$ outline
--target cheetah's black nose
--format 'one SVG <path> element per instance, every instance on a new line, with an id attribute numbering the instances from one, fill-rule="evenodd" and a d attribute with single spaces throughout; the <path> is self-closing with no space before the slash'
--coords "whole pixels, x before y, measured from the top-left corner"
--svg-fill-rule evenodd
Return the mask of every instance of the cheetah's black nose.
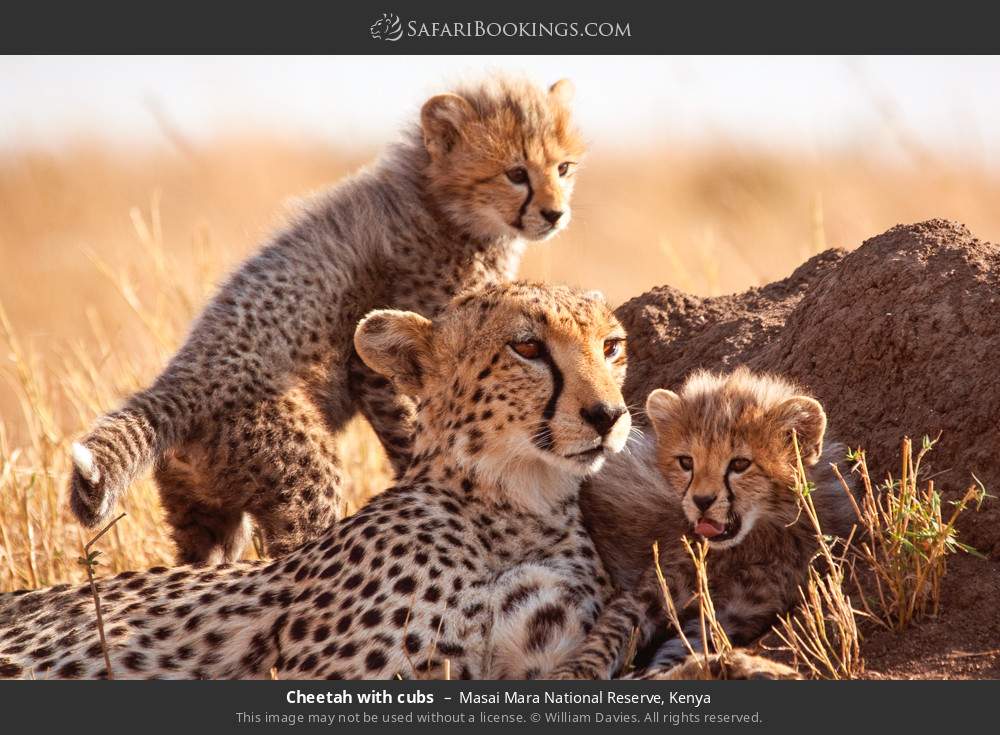
<path id="1" fill-rule="evenodd" d="M 713 504 L 716 498 L 716 495 L 693 495 L 692 499 L 697 508 L 703 513 L 707 511 L 709 507 Z"/>
<path id="2" fill-rule="evenodd" d="M 624 405 L 613 405 L 602 402 L 589 407 L 581 408 L 580 413 L 583 419 L 595 429 L 601 437 L 605 437 L 610 431 L 620 417 L 625 414 L 627 409 Z"/>
<path id="3" fill-rule="evenodd" d="M 549 210 L 543 209 L 541 213 L 545 220 L 549 222 L 551 225 L 555 225 L 559 221 L 563 214 L 562 211 L 553 210 Z"/>

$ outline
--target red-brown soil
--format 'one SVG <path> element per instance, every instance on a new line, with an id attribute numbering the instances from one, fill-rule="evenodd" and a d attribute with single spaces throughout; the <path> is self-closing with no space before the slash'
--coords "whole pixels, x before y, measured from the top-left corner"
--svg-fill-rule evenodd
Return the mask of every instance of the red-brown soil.
<path id="1" fill-rule="evenodd" d="M 617 311 L 629 334 L 629 370 L 625 392 L 630 405 L 640 405 L 652 388 L 676 386 L 695 368 L 728 369 L 744 363 L 755 370 L 777 372 L 795 379 L 822 402 L 829 414 L 829 437 L 866 449 L 874 478 L 898 471 L 901 438 L 943 435 L 923 467 L 950 499 L 962 493 L 976 475 L 994 496 L 1000 489 L 1000 246 L 977 239 L 962 225 L 941 220 L 897 227 L 869 240 L 853 251 L 831 250 L 812 258 L 786 279 L 736 295 L 708 298 L 693 297 L 668 287 L 655 289 L 622 305 Z M 952 557 L 943 586 L 940 616 L 896 635 L 867 627 L 863 650 L 870 676 L 881 678 L 1000 678 L 1000 502 L 989 499 L 978 513 L 969 513 L 959 526 L 962 539 L 990 557 L 985 561 L 969 556 Z"/>

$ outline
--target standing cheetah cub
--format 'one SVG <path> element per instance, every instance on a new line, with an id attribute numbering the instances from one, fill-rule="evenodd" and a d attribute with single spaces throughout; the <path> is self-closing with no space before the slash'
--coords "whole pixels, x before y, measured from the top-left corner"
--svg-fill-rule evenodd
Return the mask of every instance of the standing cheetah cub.
<path id="1" fill-rule="evenodd" d="M 608 606 L 589 640 L 569 665 L 555 674 L 560 677 L 607 678 L 620 667 L 633 627 L 638 627 L 640 649 L 656 643 L 668 629 L 661 592 L 652 565 L 651 543 L 659 541 L 661 566 L 690 641 L 698 648 L 699 629 L 693 565 L 679 542 L 684 534 L 709 541 L 708 569 L 712 596 L 718 617 L 734 645 L 747 644 L 768 630 L 778 615 L 796 604 L 816 547 L 813 527 L 799 509 L 794 487 L 795 456 L 791 432 L 797 435 L 820 520 L 826 532 L 845 536 L 855 520 L 853 506 L 829 465 L 844 458 L 847 450 L 841 444 L 823 445 L 827 418 L 821 405 L 781 378 L 754 374 L 742 368 L 723 376 L 701 371 L 690 376 L 678 393 L 657 389 L 647 398 L 646 411 L 656 434 L 655 443 L 638 444 L 631 455 L 616 457 L 586 490 L 582 502 L 589 529 L 613 579 L 623 592 Z M 661 670 L 683 659 L 687 651 L 677 637 L 669 637 L 650 660 L 650 670 Z"/>
<path id="2" fill-rule="evenodd" d="M 423 105 L 420 121 L 376 163 L 321 196 L 233 274 L 197 320 L 185 344 L 150 387 L 130 397 L 121 408 L 103 417 L 72 450 L 71 508 L 87 527 L 105 520 L 127 487 L 152 465 L 181 562 L 235 560 L 247 542 L 250 516 L 258 523 L 271 556 L 280 556 L 327 527 L 336 518 L 343 476 L 334 438 L 359 410 L 374 425 L 398 474 L 409 464 L 413 406 L 358 360 L 351 343 L 356 322 L 371 309 L 393 307 L 432 316 L 458 292 L 514 277 L 526 240 L 544 240 L 568 224 L 575 168 L 584 150 L 569 113 L 570 84 L 565 79 L 545 91 L 520 81 L 498 79 L 431 98 Z"/>
<path id="3" fill-rule="evenodd" d="M 603 301 L 569 289 L 516 284 L 489 287 L 477 295 L 461 297 L 432 321 L 409 311 L 374 311 L 359 324 L 355 344 L 366 364 L 418 399 L 413 461 L 398 485 L 373 498 L 360 512 L 330 527 L 321 537 L 268 564 L 250 562 L 123 574 L 100 583 L 104 622 L 116 677 L 262 678 L 274 667 L 281 678 L 374 678 L 442 676 L 446 660 L 455 677 L 506 678 L 545 676 L 581 642 L 612 590 L 578 511 L 579 483 L 624 446 L 631 424 L 620 390 L 626 367 L 623 329 Z M 0 596 L 0 676 L 102 677 L 106 674 L 88 587 L 63 588 Z"/>

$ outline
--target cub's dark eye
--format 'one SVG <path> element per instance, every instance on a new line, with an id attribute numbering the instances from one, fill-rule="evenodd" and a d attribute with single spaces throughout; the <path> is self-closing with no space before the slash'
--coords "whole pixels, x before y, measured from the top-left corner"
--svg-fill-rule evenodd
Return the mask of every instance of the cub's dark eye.
<path id="1" fill-rule="evenodd" d="M 610 338 L 604 341 L 603 349 L 604 355 L 606 359 L 613 359 L 619 356 L 622 352 L 624 348 L 624 340 L 621 338 Z"/>
<path id="2" fill-rule="evenodd" d="M 516 167 L 508 170 L 506 173 L 507 178 L 513 183 L 518 185 L 527 183 L 529 179 L 527 168 L 522 167 Z"/>
<path id="3" fill-rule="evenodd" d="M 729 464 L 729 471 L 738 473 L 747 470 L 751 464 L 751 460 L 746 458 L 733 458 Z"/>
<path id="4" fill-rule="evenodd" d="M 564 162 L 558 165 L 558 173 L 560 177 L 566 176 L 569 172 L 574 164 L 571 162 Z"/>
<path id="5" fill-rule="evenodd" d="M 513 342 L 509 344 L 510 348 L 521 357 L 525 359 L 532 360 L 538 359 L 543 354 L 544 348 L 541 342 L 537 340 L 528 340 L 519 342 Z"/>
<path id="6" fill-rule="evenodd" d="M 677 457 L 678 465 L 685 471 L 690 472 L 693 468 L 693 459 L 689 456 L 683 455 Z"/>

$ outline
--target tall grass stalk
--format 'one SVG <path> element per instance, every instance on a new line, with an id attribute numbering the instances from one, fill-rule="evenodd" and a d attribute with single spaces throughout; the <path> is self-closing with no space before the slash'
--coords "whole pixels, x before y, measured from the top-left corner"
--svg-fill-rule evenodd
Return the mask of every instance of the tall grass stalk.
<path id="1" fill-rule="evenodd" d="M 937 441 L 925 436 L 916 455 L 909 436 L 902 441 L 900 475 L 898 481 L 890 476 L 878 489 L 872 483 L 865 453 L 860 451 L 852 454 L 851 459 L 857 463 L 862 492 L 858 509 L 862 532 L 855 549 L 862 563 L 853 577 L 866 613 L 886 629 L 902 631 L 923 618 L 937 616 L 940 607 L 941 581 L 947 570 L 948 557 L 959 552 L 982 556 L 975 549 L 959 540 L 956 523 L 961 515 L 970 509 L 978 510 L 987 496 L 985 488 L 976 478 L 957 500 L 949 502 L 942 497 L 933 479 L 920 484 L 921 464 Z M 846 487 L 844 479 L 837 470 L 838 477 Z"/>
<path id="2" fill-rule="evenodd" d="M 823 532 L 812 495 L 814 489 L 808 479 L 802 459 L 797 437 L 793 435 L 796 458 L 794 489 L 800 510 L 810 525 L 817 545 L 816 556 L 810 564 L 805 585 L 799 589 L 800 603 L 792 612 L 780 617 L 773 630 L 793 657 L 795 664 L 806 669 L 810 677 L 826 679 L 849 679 L 858 677 L 865 669 L 861 652 L 861 638 L 857 622 L 858 610 L 853 607 L 844 585 L 851 568 L 847 556 L 853 538 L 844 540 L 840 553 L 836 551 L 838 542 Z"/>

